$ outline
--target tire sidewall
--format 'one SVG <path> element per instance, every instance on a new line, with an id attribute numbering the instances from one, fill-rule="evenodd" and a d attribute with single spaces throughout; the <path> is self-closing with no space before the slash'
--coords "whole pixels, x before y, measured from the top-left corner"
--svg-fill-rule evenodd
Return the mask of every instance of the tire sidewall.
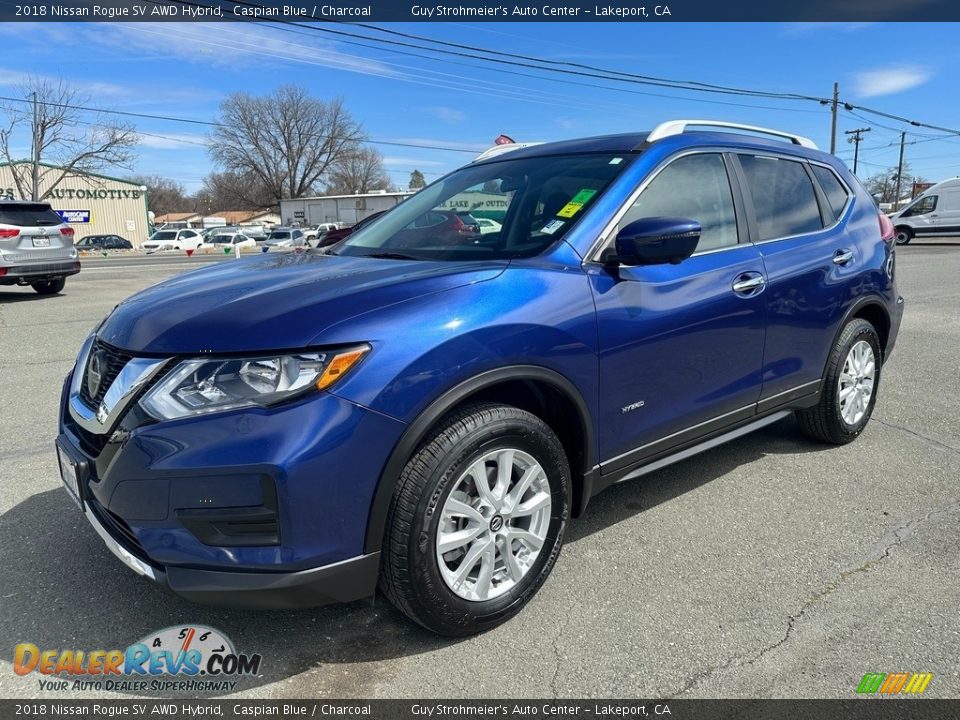
<path id="1" fill-rule="evenodd" d="M 417 505 L 410 533 L 409 556 L 411 560 L 412 587 L 423 607 L 432 608 L 438 619 L 453 630 L 458 628 L 485 629 L 516 613 L 536 592 L 546 579 L 559 553 L 569 512 L 571 482 L 565 456 L 559 443 L 537 432 L 533 424 L 520 418 L 499 421 L 464 434 L 448 450 L 433 471 Z M 551 518 L 546 540 L 534 565 L 518 584 L 500 596 L 486 601 L 467 601 L 451 591 L 440 574 L 436 552 L 436 539 L 443 506 L 462 474 L 480 457 L 492 451 L 513 447 L 529 454 L 546 470 L 551 493 Z"/>
<path id="2" fill-rule="evenodd" d="M 828 394 L 832 416 L 837 430 L 844 439 L 852 440 L 860 435 L 870 420 L 877 400 L 882 373 L 882 357 L 878 335 L 871 324 L 862 320 L 855 320 L 847 326 L 850 330 L 843 333 L 844 340 L 837 349 L 828 378 Z M 839 404 L 839 378 L 851 348 L 861 340 L 869 342 L 874 355 L 875 370 L 873 390 L 866 410 L 863 416 L 857 423 L 850 425 L 842 417 Z"/>
<path id="3" fill-rule="evenodd" d="M 895 244 L 900 246 L 909 244 L 912 239 L 913 235 L 909 230 L 903 229 L 895 229 Z"/>

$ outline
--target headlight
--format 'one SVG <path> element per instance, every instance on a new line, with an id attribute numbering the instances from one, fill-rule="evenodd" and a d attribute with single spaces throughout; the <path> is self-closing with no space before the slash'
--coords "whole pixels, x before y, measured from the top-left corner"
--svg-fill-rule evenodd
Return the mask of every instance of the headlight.
<path id="1" fill-rule="evenodd" d="M 344 376 L 371 349 L 366 344 L 344 350 L 327 352 L 313 352 L 245 358 L 200 358 L 183 361 L 143 397 L 140 403 L 146 412 L 157 419 L 166 420 L 245 407 L 269 406 L 313 390 L 324 390 Z"/>

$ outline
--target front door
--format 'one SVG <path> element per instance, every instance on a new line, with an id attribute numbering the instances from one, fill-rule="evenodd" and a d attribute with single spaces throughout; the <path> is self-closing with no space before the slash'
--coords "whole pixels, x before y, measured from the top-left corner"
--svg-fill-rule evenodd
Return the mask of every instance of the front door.
<path id="1" fill-rule="evenodd" d="M 640 217 L 668 216 L 695 219 L 703 227 L 696 254 L 680 263 L 638 267 L 592 267 L 590 273 L 598 317 L 600 354 L 600 423 L 599 442 L 603 472 L 613 471 L 687 441 L 697 435 L 751 416 L 760 393 L 765 324 L 763 263 L 757 248 L 746 240 L 746 228 L 739 228 L 725 157 L 718 152 L 681 156 L 655 175 L 613 232 Z"/>

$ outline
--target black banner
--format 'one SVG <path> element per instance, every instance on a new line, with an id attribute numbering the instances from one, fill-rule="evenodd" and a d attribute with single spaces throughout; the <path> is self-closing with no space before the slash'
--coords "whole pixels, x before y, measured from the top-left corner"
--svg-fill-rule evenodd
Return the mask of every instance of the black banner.
<path id="1" fill-rule="evenodd" d="M 673 720 L 860 720 L 953 720 L 960 715 L 960 700 L 864 699 L 846 700 L 468 700 L 270 700 L 60 700 L 0 701 L 0 718 L 61 718 L 65 717 L 144 718 L 285 718 L 371 718 L 396 720 L 468 720 L 521 719 L 546 720 L 554 718 L 616 720 L 638 720 L 642 718 L 669 718 Z"/>
<path id="2" fill-rule="evenodd" d="M 256 2 L 223 0 L 36 0 L 36 2 L 0 2 L 0 20 L 34 22 L 80 21 L 169 22 L 199 21 L 358 22 L 397 22 L 414 21 L 437 22 L 507 22 L 526 21 L 549 22 L 690 22 L 699 21 L 722 22 L 765 21 L 790 22 L 859 22 L 884 21 L 909 22 L 960 21 L 960 4 L 951 0 L 928 0 L 921 4 L 908 0 L 855 0 L 840 2 L 833 0 L 813 0 L 795 3 L 773 3 L 763 0 L 720 2 L 713 0 L 611 0 L 523 0 L 512 2 L 493 0 L 457 0 L 447 3 L 437 3 L 432 0 L 260 0 Z"/>

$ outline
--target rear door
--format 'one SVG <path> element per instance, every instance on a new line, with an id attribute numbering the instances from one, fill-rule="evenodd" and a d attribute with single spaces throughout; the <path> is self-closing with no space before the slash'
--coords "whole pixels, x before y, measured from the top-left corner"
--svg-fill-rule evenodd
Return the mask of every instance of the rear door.
<path id="1" fill-rule="evenodd" d="M 817 390 L 835 328 L 847 307 L 864 261 L 863 254 L 845 228 L 853 193 L 827 165 L 809 163 L 802 159 L 741 153 L 737 157 L 751 219 L 751 231 L 762 256 L 767 278 L 767 290 L 765 294 L 767 334 L 763 360 L 763 386 L 760 409 L 764 410 Z"/>
<path id="2" fill-rule="evenodd" d="M 727 158 L 718 151 L 683 155 L 660 169 L 620 220 L 611 237 L 629 222 L 644 217 L 669 216 L 696 219 L 703 229 L 696 253 L 681 263 L 633 267 L 606 267 L 590 273 L 597 312 L 600 348 L 600 447 L 603 472 L 611 472 L 752 415 L 760 393 L 765 311 L 762 262 L 758 249 L 747 240 L 745 216 L 738 209 L 739 189 L 730 182 Z"/>

